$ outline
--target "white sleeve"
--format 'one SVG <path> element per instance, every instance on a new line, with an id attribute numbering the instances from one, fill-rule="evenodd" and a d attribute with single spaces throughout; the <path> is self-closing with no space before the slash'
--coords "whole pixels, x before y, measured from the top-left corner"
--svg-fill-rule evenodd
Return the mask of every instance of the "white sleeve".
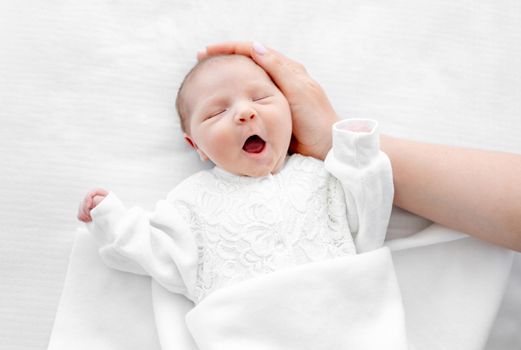
<path id="1" fill-rule="evenodd" d="M 110 192 L 102 202 L 91 211 L 92 222 L 87 225 L 90 232 L 101 242 L 100 255 L 103 261 L 109 266 L 116 269 L 142 275 L 149 275 L 169 291 L 182 294 L 193 300 L 196 280 L 198 254 L 195 239 L 188 224 L 175 207 L 167 200 L 158 201 L 154 213 L 149 213 L 137 207 L 126 210 L 124 206 L 114 193 Z"/>
<path id="2" fill-rule="evenodd" d="M 332 128 L 333 145 L 325 160 L 325 168 L 341 182 L 346 198 L 349 224 L 357 250 L 361 253 L 380 248 L 383 244 L 390 216 L 394 194 L 392 171 L 390 160 L 379 148 L 379 140 L 378 125 L 376 121 L 361 119 L 347 119 L 335 123 Z"/>

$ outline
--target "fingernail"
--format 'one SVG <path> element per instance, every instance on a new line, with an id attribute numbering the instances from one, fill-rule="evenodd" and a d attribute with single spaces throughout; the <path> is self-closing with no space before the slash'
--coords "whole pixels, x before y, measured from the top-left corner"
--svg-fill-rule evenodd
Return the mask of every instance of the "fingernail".
<path id="1" fill-rule="evenodd" d="M 254 43 L 253 41 L 253 48 L 257 54 L 258 53 L 260 55 L 264 55 L 267 51 L 267 49 L 260 43 L 255 41 Z"/>

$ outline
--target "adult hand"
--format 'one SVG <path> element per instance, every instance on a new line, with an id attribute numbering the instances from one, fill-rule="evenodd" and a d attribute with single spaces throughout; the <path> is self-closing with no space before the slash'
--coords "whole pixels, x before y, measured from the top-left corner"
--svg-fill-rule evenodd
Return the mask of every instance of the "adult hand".
<path id="1" fill-rule="evenodd" d="M 205 51 L 199 52 L 197 56 L 199 61 L 210 56 L 226 54 L 239 54 L 251 57 L 254 61 L 266 71 L 288 100 L 291 109 L 293 121 L 293 136 L 290 148 L 291 152 L 298 153 L 320 159 L 324 159 L 331 147 L 332 138 L 331 125 L 340 119 L 337 115 L 320 85 L 310 77 L 303 65 L 286 57 L 273 49 L 266 48 L 259 43 L 245 42 L 225 42 L 208 46 Z"/>

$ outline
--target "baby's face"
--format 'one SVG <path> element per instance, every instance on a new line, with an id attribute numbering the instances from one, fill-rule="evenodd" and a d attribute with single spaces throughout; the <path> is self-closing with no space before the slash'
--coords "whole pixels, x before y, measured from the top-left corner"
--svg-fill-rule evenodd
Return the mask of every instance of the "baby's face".
<path id="1" fill-rule="evenodd" d="M 264 70 L 254 63 L 251 59 L 241 56 L 213 60 L 200 67 L 184 90 L 188 114 L 190 135 L 185 134 L 186 139 L 200 155 L 203 160 L 209 159 L 224 170 L 238 175 L 253 176 L 262 176 L 278 172 L 284 163 L 291 139 L 292 125 L 290 109 L 286 98 L 274 84 Z"/>

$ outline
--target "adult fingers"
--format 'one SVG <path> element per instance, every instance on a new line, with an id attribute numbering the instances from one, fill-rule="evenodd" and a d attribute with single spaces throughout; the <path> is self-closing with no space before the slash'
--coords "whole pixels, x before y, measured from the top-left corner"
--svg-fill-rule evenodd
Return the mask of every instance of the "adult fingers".
<path id="1" fill-rule="evenodd" d="M 225 42 L 214 44 L 207 46 L 205 51 L 202 52 L 204 53 L 201 57 L 201 59 L 211 56 L 218 55 L 235 54 L 239 54 L 247 56 L 251 56 L 250 54 L 253 43 L 244 41 L 228 41 L 230 42 Z"/>
<path id="2" fill-rule="evenodd" d="M 312 82 L 304 66 L 298 62 L 288 58 L 279 52 L 273 49 L 264 47 L 262 44 L 255 42 L 250 42 L 230 41 L 207 46 L 205 51 L 197 53 L 199 60 L 215 55 L 232 54 L 239 54 L 251 57 L 257 63 L 269 74 L 274 81 L 289 98 L 294 94 L 298 94 L 298 90 L 302 88 L 302 83 Z"/>
<path id="3" fill-rule="evenodd" d="M 299 94 L 304 82 L 312 80 L 307 73 L 305 67 L 301 64 L 287 57 L 275 50 L 265 47 L 258 43 L 252 43 L 250 50 L 250 54 L 254 61 L 264 69 L 270 76 L 288 98 L 291 99 L 293 94 Z"/>
<path id="4" fill-rule="evenodd" d="M 198 60 L 217 55 L 238 54 L 248 56 L 262 64 L 268 64 L 264 68 L 269 72 L 271 68 L 276 69 L 280 67 L 288 67 L 292 69 L 294 73 L 306 73 L 306 69 L 302 64 L 290 59 L 279 52 L 271 48 L 268 48 L 258 42 L 238 41 L 231 41 L 208 45 L 204 51 L 198 52 Z"/>

